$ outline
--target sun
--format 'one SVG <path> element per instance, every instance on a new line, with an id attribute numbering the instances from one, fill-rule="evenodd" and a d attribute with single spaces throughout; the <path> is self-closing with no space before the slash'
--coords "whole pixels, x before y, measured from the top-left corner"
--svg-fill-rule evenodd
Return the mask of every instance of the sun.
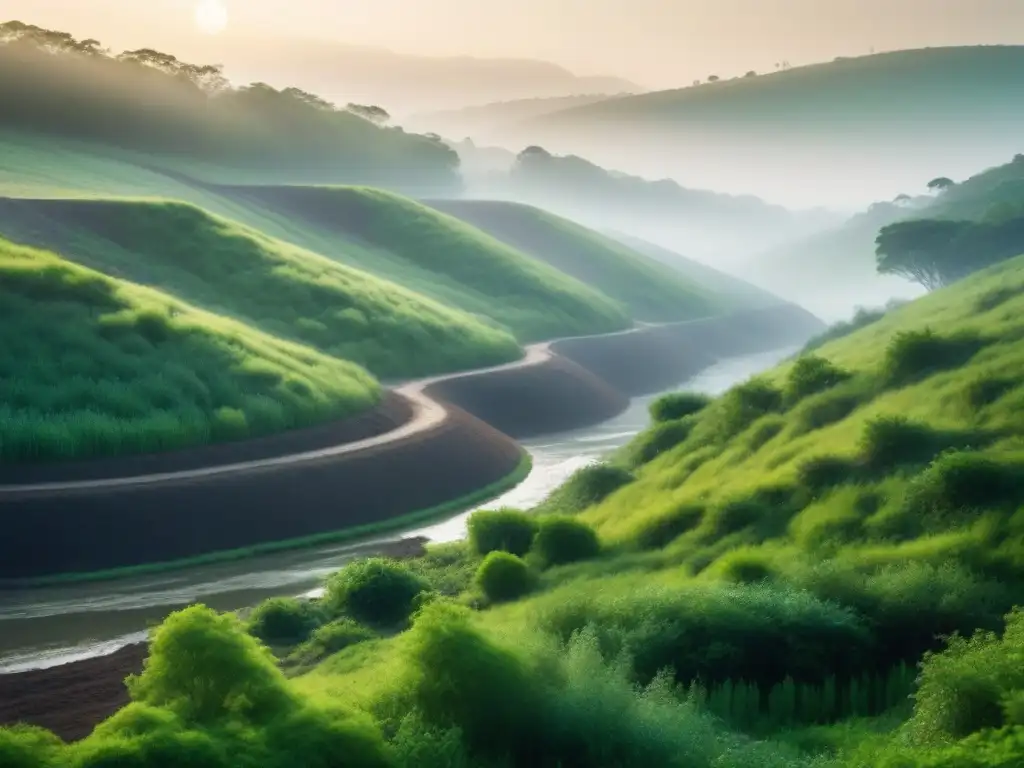
<path id="1" fill-rule="evenodd" d="M 226 28 L 228 21 L 228 13 L 227 9 L 221 0 L 200 0 L 195 9 L 195 21 L 199 29 L 204 33 L 214 35 L 220 33 Z"/>

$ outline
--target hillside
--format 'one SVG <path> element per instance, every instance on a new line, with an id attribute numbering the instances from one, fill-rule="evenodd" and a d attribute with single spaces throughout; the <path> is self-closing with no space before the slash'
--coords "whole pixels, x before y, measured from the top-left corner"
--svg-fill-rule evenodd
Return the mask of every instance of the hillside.
<path id="1" fill-rule="evenodd" d="M 0 198 L 0 233 L 27 244 L 49 247 L 88 267 L 154 287 L 213 312 L 227 314 L 268 333 L 309 345 L 331 355 L 363 365 L 381 377 L 404 378 L 512 361 L 521 353 L 512 336 L 403 288 L 182 203 L 121 200 L 36 200 Z"/>
<path id="2" fill-rule="evenodd" d="M 625 305 L 636 319 L 651 322 L 678 321 L 721 312 L 720 298 L 655 261 L 618 242 L 568 220 L 531 206 L 511 202 L 460 200 L 431 200 L 430 205 L 485 231 L 506 243 L 599 290 Z"/>
<path id="3" fill-rule="evenodd" d="M 244 172 L 266 181 L 371 183 L 406 190 L 450 190 L 458 187 L 457 155 L 438 141 L 378 124 L 290 84 L 275 88 L 261 82 L 235 87 L 227 81 L 220 66 L 189 63 L 164 52 L 142 49 L 115 54 L 102 48 L 101 43 L 15 22 L 0 24 L 0 100 L 7 106 L 0 115 L 0 130 L 73 139 L 154 156 L 175 158 L 176 163 L 203 163 L 226 172 Z"/>
<path id="4" fill-rule="evenodd" d="M 419 131 L 429 131 L 455 137 L 469 136 L 486 138 L 497 129 L 509 124 L 538 117 L 563 110 L 596 103 L 613 97 L 613 94 L 588 94 L 515 99 L 504 101 L 494 101 L 451 109 L 414 113 L 402 121 L 411 129 Z M 635 93 L 641 89 L 627 89 Z"/>
<path id="5" fill-rule="evenodd" d="M 466 223 L 410 199 L 379 190 L 354 187 L 223 187 L 222 194 L 275 215 L 303 222 L 304 233 L 295 232 L 295 238 L 321 238 L 320 252 L 340 259 L 361 258 L 359 266 L 385 276 L 453 306 L 489 319 L 511 330 L 520 341 L 619 330 L 630 324 L 625 308 L 574 273 L 544 263 Z M 344 243 L 354 243 L 367 250 L 361 257 Z"/>
<path id="6" fill-rule="evenodd" d="M 0 462 L 43 461 L 105 455 L 153 452 L 274 432 L 352 415 L 373 406 L 381 395 L 373 378 L 358 366 L 264 334 L 230 319 L 202 311 L 157 291 L 110 278 L 49 253 L 0 241 L 0 397 Z"/>
<path id="7" fill-rule="evenodd" d="M 636 237 L 616 232 L 607 232 L 609 236 L 621 242 L 633 250 L 670 267 L 681 274 L 688 280 L 720 296 L 724 302 L 739 309 L 750 309 L 782 303 L 782 299 L 746 281 L 716 269 L 706 264 L 689 258 L 658 245 Z"/>
<path id="8" fill-rule="evenodd" d="M 720 189 L 741 189 L 791 204 L 864 204 L 869 189 L 892 197 L 922 187 L 940 165 L 947 176 L 958 178 L 1021 150 L 1013 127 L 1021 120 L 1024 101 L 1024 46 L 976 46 L 899 51 L 793 68 L 756 77 L 728 79 L 699 86 L 614 99 L 546 115 L 505 130 L 503 141 L 539 143 L 549 150 L 583 154 L 604 165 L 612 164 L 634 173 L 667 175 L 686 180 L 689 185 Z M 621 141 L 624 131 L 633 137 L 627 149 Z M 846 150 L 855 139 L 859 151 L 853 156 Z M 728 158 L 731 166 L 716 170 Z"/>

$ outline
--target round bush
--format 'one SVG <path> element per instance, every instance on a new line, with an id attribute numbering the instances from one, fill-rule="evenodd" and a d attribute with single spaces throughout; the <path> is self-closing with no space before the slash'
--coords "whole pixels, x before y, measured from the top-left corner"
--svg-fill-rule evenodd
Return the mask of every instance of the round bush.
<path id="1" fill-rule="evenodd" d="M 712 401 L 709 396 L 692 392 L 679 392 L 663 395 L 649 404 L 649 412 L 653 421 L 658 422 L 677 420 L 696 413 L 704 409 Z"/>
<path id="2" fill-rule="evenodd" d="M 313 663 L 345 649 L 353 645 L 372 639 L 376 636 L 372 630 L 350 619 L 342 618 L 323 625 L 314 632 L 308 641 L 302 644 L 294 653 L 290 660 L 301 663 Z"/>
<path id="3" fill-rule="evenodd" d="M 428 589 L 427 583 L 400 563 L 384 558 L 371 558 L 351 563 L 332 576 L 328 582 L 324 602 L 332 612 L 346 614 L 360 621 L 372 624 L 393 625 L 406 621 L 416 606 L 417 599 Z"/>
<path id="4" fill-rule="evenodd" d="M 834 365 L 828 360 L 816 355 L 804 355 L 795 362 L 789 373 L 786 388 L 786 395 L 789 402 L 794 403 L 810 395 L 818 393 L 835 386 L 849 378 L 850 374 L 846 371 Z"/>
<path id="5" fill-rule="evenodd" d="M 529 592 L 531 580 L 529 568 L 521 558 L 504 551 L 494 551 L 487 555 L 479 567 L 476 576 L 476 582 L 488 599 L 494 602 L 502 602 L 516 599 Z"/>
<path id="6" fill-rule="evenodd" d="M 247 622 L 248 632 L 268 644 L 289 645 L 303 643 L 322 624 L 325 618 L 322 607 L 310 601 L 286 597 L 276 597 L 264 601 L 254 609 Z"/>
<path id="7" fill-rule="evenodd" d="M 534 548 L 548 565 L 564 564 L 594 557 L 600 552 L 600 545 L 597 535 L 591 527 L 576 519 L 562 516 L 551 516 L 540 520 Z"/>
<path id="8" fill-rule="evenodd" d="M 501 509 L 496 511 L 483 510 L 473 513 L 469 518 L 467 524 L 470 542 L 474 550 L 482 556 L 494 551 L 504 551 L 521 557 L 529 551 L 536 532 L 536 524 L 534 518 L 520 511 L 512 509 Z"/>

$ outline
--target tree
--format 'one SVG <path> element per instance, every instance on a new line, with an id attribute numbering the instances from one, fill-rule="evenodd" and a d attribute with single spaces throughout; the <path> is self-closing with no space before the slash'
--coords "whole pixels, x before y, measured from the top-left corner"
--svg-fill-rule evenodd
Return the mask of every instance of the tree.
<path id="1" fill-rule="evenodd" d="M 757 72 L 753 70 L 749 70 L 744 76 L 746 78 L 752 78 L 757 77 Z"/>
<path id="2" fill-rule="evenodd" d="M 712 75 L 708 77 L 708 82 L 711 83 L 718 82 L 720 79 L 720 77 L 716 75 Z"/>
<path id="3" fill-rule="evenodd" d="M 927 185 L 928 190 L 941 192 L 951 187 L 955 184 L 952 180 L 947 177 L 939 177 L 930 181 Z"/>
<path id="4" fill-rule="evenodd" d="M 378 125 L 382 125 L 386 123 L 391 119 L 391 115 L 382 107 L 374 105 L 364 105 L 349 103 L 346 107 L 347 111 L 363 118 Z"/>
<path id="5" fill-rule="evenodd" d="M 319 110 L 328 111 L 335 111 L 335 106 L 330 102 L 317 95 L 295 87 L 289 87 L 280 92 L 285 96 L 293 100 Z"/>
<path id="6" fill-rule="evenodd" d="M 918 283 L 930 291 L 942 287 L 953 279 L 960 270 L 951 268 L 957 257 L 954 241 L 973 225 L 969 222 L 945 220 L 916 220 L 895 223 L 882 228 L 876 239 L 876 253 L 877 269 L 879 273 L 897 275 Z"/>
<path id="7" fill-rule="evenodd" d="M 898 205 L 905 205 L 911 201 L 911 197 L 905 193 L 901 193 L 894 198 L 893 202 Z"/>

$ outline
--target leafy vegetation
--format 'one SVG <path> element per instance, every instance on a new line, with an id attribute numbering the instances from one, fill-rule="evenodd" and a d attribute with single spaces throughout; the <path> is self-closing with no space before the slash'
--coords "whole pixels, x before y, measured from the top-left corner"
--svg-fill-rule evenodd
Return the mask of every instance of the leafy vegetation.
<path id="1" fill-rule="evenodd" d="M 285 430 L 357 413 L 374 405 L 380 396 L 377 382 L 357 366 L 259 332 L 227 318 L 206 313 L 153 290 L 112 279 L 42 251 L 19 247 L 0 239 L 0 323 L 5 331 L 0 338 L 0 421 L 4 426 L 0 447 L 0 459 L 8 463 L 158 451 Z"/>
<path id="2" fill-rule="evenodd" d="M 595 557 L 600 551 L 600 543 L 596 534 L 591 527 L 571 517 L 555 515 L 541 517 L 534 545 L 534 550 L 546 565 L 561 565 Z"/>
<path id="3" fill-rule="evenodd" d="M 0 230 L 18 239 L 54 249 L 94 269 L 158 287 L 194 304 L 239 319 L 270 334 L 307 344 L 335 357 L 351 360 L 384 377 L 409 377 L 512 361 L 521 353 L 510 335 L 412 292 L 235 223 L 208 214 L 201 209 L 181 203 L 107 200 L 0 200 Z"/>
<path id="4" fill-rule="evenodd" d="M 488 554 L 481 563 L 476 574 L 476 582 L 486 597 L 495 603 L 518 599 L 529 591 L 532 579 L 528 565 L 520 557 L 504 551 L 496 550 Z"/>
<path id="5" fill-rule="evenodd" d="M 521 511 L 512 509 L 501 509 L 497 510 L 481 510 L 473 513 L 466 522 L 471 547 L 480 555 L 486 555 L 495 551 L 503 551 L 518 556 L 523 556 L 531 549 L 536 532 L 536 523 L 534 519 Z"/>
<path id="6" fill-rule="evenodd" d="M 360 621 L 373 625 L 392 626 L 400 624 L 409 618 L 416 606 L 419 599 L 428 589 L 428 584 L 402 564 L 382 558 L 371 558 L 350 564 L 337 573 L 329 580 L 324 601 L 328 609 L 336 614 L 346 614 Z"/>

